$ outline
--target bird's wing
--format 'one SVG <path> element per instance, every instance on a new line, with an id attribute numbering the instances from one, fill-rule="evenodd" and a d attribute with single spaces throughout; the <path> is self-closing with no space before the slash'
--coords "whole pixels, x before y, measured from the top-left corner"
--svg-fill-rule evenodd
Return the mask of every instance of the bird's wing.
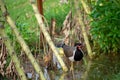
<path id="1" fill-rule="evenodd" d="M 67 57 L 69 57 L 73 55 L 73 51 L 75 50 L 75 47 L 71 47 L 71 46 L 64 45 L 63 47 L 64 53 L 66 56 Z"/>

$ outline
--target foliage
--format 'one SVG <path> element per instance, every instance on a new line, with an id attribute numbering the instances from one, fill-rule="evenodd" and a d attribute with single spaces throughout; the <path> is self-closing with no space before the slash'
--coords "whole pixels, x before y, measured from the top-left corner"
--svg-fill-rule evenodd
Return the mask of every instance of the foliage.
<path id="1" fill-rule="evenodd" d="M 13 20 L 14 20 L 17 27 L 20 33 L 27 43 L 31 48 L 33 50 L 35 46 L 35 44 L 38 40 L 39 36 L 38 25 L 36 19 L 34 15 L 34 12 L 29 2 L 29 0 L 25 1 L 27 0 L 13 1 L 15 0 L 8 1 L 10 0 L 5 0 L 5 3 L 7 7 L 9 13 Z M 60 5 L 59 0 L 46 0 L 44 3 L 44 8 L 43 6 L 44 12 L 45 18 L 46 18 L 49 24 L 50 24 L 51 20 L 51 18 L 55 18 L 57 23 L 56 23 L 58 28 L 56 29 L 60 29 L 65 18 L 65 17 L 69 11 L 70 7 L 69 4 L 61 4 Z M 4 25 L 6 26 L 6 31 L 8 35 L 12 42 L 13 41 L 14 41 L 15 47 L 18 53 L 20 49 L 21 49 L 19 45 L 16 41 L 16 37 L 15 36 L 11 30 L 8 24 Z"/>
<path id="2" fill-rule="evenodd" d="M 31 48 L 31 49 L 34 48 L 33 43 L 35 43 L 37 41 L 38 37 L 37 33 L 38 34 L 37 28 L 38 28 L 36 19 L 34 15 L 34 13 L 30 4 L 28 0 L 27 1 L 25 0 L 16 1 L 12 0 L 11 1 L 7 0 L 5 0 L 5 3 L 10 16 L 11 16 L 13 20 L 14 20 L 17 27 L 20 33 L 24 39 Z M 13 43 L 16 51 L 18 53 L 21 49 L 20 45 L 18 44 L 16 38 L 14 34 L 11 30 L 11 29 L 7 23 L 5 26 L 5 29 L 9 37 Z"/>
<path id="3" fill-rule="evenodd" d="M 119 42 L 120 38 L 120 6 L 119 6 L 114 2 L 118 0 L 98 0 L 94 6 L 92 11 L 91 16 L 93 19 L 92 23 L 91 24 L 92 28 L 91 26 L 91 32 L 93 40 L 97 43 L 98 43 L 102 51 L 103 50 L 105 52 L 117 52 L 118 50 L 119 48 L 120 50 L 119 44 L 120 46 L 120 40 Z"/>
<path id="4" fill-rule="evenodd" d="M 119 73 L 115 75 L 114 74 L 114 79 L 112 80 L 120 80 L 120 73 Z"/>
<path id="5" fill-rule="evenodd" d="M 70 9 L 70 7 L 69 3 L 67 4 L 60 4 L 59 1 L 61 0 L 46 0 L 44 3 L 44 15 L 50 25 L 51 18 L 54 18 L 56 21 L 56 25 L 58 30 L 61 26 L 62 28 L 63 21 L 64 21 L 66 16 L 68 13 Z"/>

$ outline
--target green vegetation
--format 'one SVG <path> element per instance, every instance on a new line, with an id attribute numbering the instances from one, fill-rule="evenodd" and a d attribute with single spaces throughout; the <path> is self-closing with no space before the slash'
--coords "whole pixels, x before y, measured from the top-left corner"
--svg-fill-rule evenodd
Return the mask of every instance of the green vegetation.
<path id="1" fill-rule="evenodd" d="M 27 0 L 13 1 L 15 0 L 8 1 L 10 0 L 5 0 L 5 3 L 7 6 L 8 11 L 10 15 L 15 22 L 16 25 L 22 36 L 25 40 L 27 43 L 31 48 L 31 49 L 35 48 L 34 49 L 36 48 L 30 46 L 32 45 L 37 41 L 38 37 L 37 34 L 40 32 L 37 32 L 37 27 L 38 29 L 36 18 L 35 19 L 34 13 L 31 6 L 29 2 L 29 0 L 25 1 Z M 16 41 L 15 35 L 13 33 L 10 28 L 8 24 L 6 26 L 6 31 L 9 37 L 13 42 L 14 40 L 13 44 L 14 42 L 14 46 L 18 53 L 20 53 L 18 52 L 22 49 L 21 48 L 17 42 Z"/>
<path id="2" fill-rule="evenodd" d="M 34 15 L 34 13 L 30 4 L 29 0 L 25 1 L 27 0 L 13 1 L 15 0 L 5 0 L 5 3 L 7 6 L 8 11 L 10 15 L 13 19 L 15 22 L 18 29 L 25 40 L 29 46 L 30 46 L 31 50 L 35 50 L 35 45 L 34 45 L 39 38 L 39 27 L 37 23 L 36 19 Z M 47 21 L 48 22 L 44 24 L 49 24 L 50 26 L 51 18 L 54 18 L 56 21 L 57 30 L 59 31 L 61 29 L 63 22 L 65 18 L 65 17 L 69 11 L 70 10 L 70 6 L 68 2 L 68 4 L 61 4 L 60 5 L 59 0 L 55 0 L 51 1 L 52 0 L 46 0 L 43 5 L 44 15 Z M 12 41 L 16 41 L 14 36 L 10 29 L 9 25 L 7 23 L 6 27 L 6 31 L 8 35 Z M 20 48 L 18 44 L 15 42 L 14 42 L 16 46 L 15 46 L 19 53 Z"/>
<path id="3" fill-rule="evenodd" d="M 37 22 L 35 18 L 34 13 L 31 6 L 29 2 L 29 0 L 25 1 L 27 0 L 16 1 L 12 0 L 11 1 L 5 0 L 6 6 L 7 4 L 8 11 L 11 16 L 15 22 L 18 28 L 21 33 L 21 34 L 26 41 L 26 42 L 30 42 L 27 44 L 30 44 L 32 40 L 33 41 L 36 41 L 35 36 L 37 39 L 37 35 L 36 37 L 35 34 L 39 34 L 39 32 L 36 33 L 36 31 L 38 27 Z M 61 4 L 60 5 L 59 0 L 55 0 L 51 1 L 52 0 L 46 0 L 43 5 L 44 13 L 44 15 L 46 19 L 50 26 L 51 18 L 54 18 L 56 21 L 57 28 L 63 27 L 62 26 L 63 22 L 65 18 L 65 17 L 69 11 L 70 9 L 70 5 L 68 4 Z M 7 30 L 6 30 L 9 35 L 11 35 L 10 30 L 9 26 L 8 28 L 7 26 Z"/>
<path id="4" fill-rule="evenodd" d="M 93 21 L 91 23 L 91 31 L 92 37 L 91 35 L 93 42 L 94 40 L 94 45 L 95 51 L 99 56 L 100 57 L 94 60 L 96 61 L 93 61 L 93 65 L 92 65 L 90 70 L 89 73 L 89 79 L 92 80 L 96 79 L 99 80 L 119 80 L 120 78 L 120 70 L 119 72 L 120 65 L 118 61 L 119 59 L 118 55 L 115 56 L 116 53 L 119 54 L 120 47 L 120 4 L 119 6 L 120 2 L 119 0 L 108 0 L 110 1 L 103 0 L 99 0 L 92 4 L 92 12 L 90 16 L 92 17 Z M 102 53 L 109 53 L 110 56 L 106 55 L 104 55 Z M 101 54 L 102 54 L 103 55 L 99 55 Z"/>
<path id="5" fill-rule="evenodd" d="M 100 1 L 97 1 L 93 8 L 91 15 L 91 16 L 93 19 L 92 23 L 91 24 L 91 31 L 93 40 L 97 43 L 95 44 L 99 44 L 96 46 L 100 46 L 100 47 L 103 53 L 103 51 L 106 53 L 118 53 L 116 52 L 120 49 L 119 45 L 120 47 L 120 6 L 115 2 L 118 0 L 112 0 L 108 1 L 102 0 L 98 0 Z M 120 2 L 119 0 L 118 2 Z"/>
<path id="6" fill-rule="evenodd" d="M 93 63 L 89 72 L 88 80 L 120 80 L 120 63 L 118 62 L 120 59 L 120 58 L 113 54 L 119 53 L 120 47 L 120 44 L 120 1 L 118 0 L 91 0 L 92 3 L 87 3 L 91 5 L 91 12 L 90 17 L 93 19 L 91 23 L 90 24 L 91 27 L 90 28 L 91 37 L 94 45 L 91 45 L 91 46 L 97 54 L 99 57 L 95 58 L 93 61 Z M 35 18 L 33 10 L 30 4 L 29 0 L 4 0 L 7 7 L 8 11 L 10 15 L 13 19 L 14 20 L 16 25 L 22 36 L 23 37 L 33 53 L 35 52 L 36 43 L 38 43 L 39 39 L 39 33 L 40 33 L 38 24 L 36 18 Z M 74 8 L 74 6 L 69 4 L 71 3 L 69 1 L 68 4 L 61 4 L 60 5 L 59 0 L 45 0 L 45 2 L 43 4 L 43 10 L 44 16 L 48 22 L 44 24 L 49 24 L 48 27 L 50 26 L 51 18 L 54 18 L 56 21 L 57 31 L 59 31 L 63 25 L 63 22 L 68 12 L 70 11 L 71 7 Z M 18 53 L 16 54 L 20 54 L 21 48 L 19 44 L 17 43 L 15 35 L 13 33 L 10 28 L 8 24 L 5 24 L 6 33 L 7 33 L 12 42 L 16 52 Z M 83 8 L 82 7 L 81 3 L 79 3 L 81 11 L 83 16 L 89 16 L 87 15 L 86 15 Z M 11 57 L 7 56 L 7 64 L 4 66 L 7 67 L 9 62 L 10 62 L 10 58 Z M 73 10 L 72 10 L 74 15 L 77 13 L 76 9 L 75 9 Z M 71 1 L 72 4 L 75 1 Z M 85 19 L 83 20 L 89 20 L 87 19 L 89 18 Z M 1 16 L 1 12 L 0 10 L 0 14 Z M 102 54 L 105 53 L 107 54 Z"/>
<path id="7" fill-rule="evenodd" d="M 70 3 L 66 4 L 60 4 L 59 1 L 61 0 L 51 0 L 53 1 L 49 0 L 46 0 L 44 3 L 44 15 L 50 25 L 51 18 L 54 18 L 56 21 L 56 25 L 59 31 L 59 29 L 64 25 L 62 25 L 64 20 L 65 20 L 66 15 L 67 15 L 70 10 Z"/>

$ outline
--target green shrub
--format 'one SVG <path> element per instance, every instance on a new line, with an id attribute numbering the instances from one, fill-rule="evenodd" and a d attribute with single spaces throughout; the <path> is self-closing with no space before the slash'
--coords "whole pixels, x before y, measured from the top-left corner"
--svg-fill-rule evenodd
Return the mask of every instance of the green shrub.
<path id="1" fill-rule="evenodd" d="M 92 23 L 91 24 L 92 28 L 91 26 L 91 32 L 93 40 L 98 43 L 102 51 L 110 53 L 108 52 L 116 52 L 120 49 L 119 44 L 120 46 L 120 6 L 116 5 L 117 4 L 113 1 L 115 0 L 108 0 L 110 1 L 102 0 L 98 0 L 96 4 L 97 5 L 94 5 L 91 15 L 91 16 L 93 19 Z"/>

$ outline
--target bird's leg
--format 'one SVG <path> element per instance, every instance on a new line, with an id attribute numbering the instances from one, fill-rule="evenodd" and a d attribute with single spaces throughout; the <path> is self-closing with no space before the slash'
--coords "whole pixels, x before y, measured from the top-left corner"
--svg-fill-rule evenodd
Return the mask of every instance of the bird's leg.
<path id="1" fill-rule="evenodd" d="M 70 71 L 71 71 L 75 70 L 73 68 L 73 62 L 71 60 L 71 64 Z"/>
<path id="2" fill-rule="evenodd" d="M 72 74 L 73 78 L 73 80 L 75 80 L 74 69 L 74 65 L 72 61 L 71 64 L 70 70 Z"/>

